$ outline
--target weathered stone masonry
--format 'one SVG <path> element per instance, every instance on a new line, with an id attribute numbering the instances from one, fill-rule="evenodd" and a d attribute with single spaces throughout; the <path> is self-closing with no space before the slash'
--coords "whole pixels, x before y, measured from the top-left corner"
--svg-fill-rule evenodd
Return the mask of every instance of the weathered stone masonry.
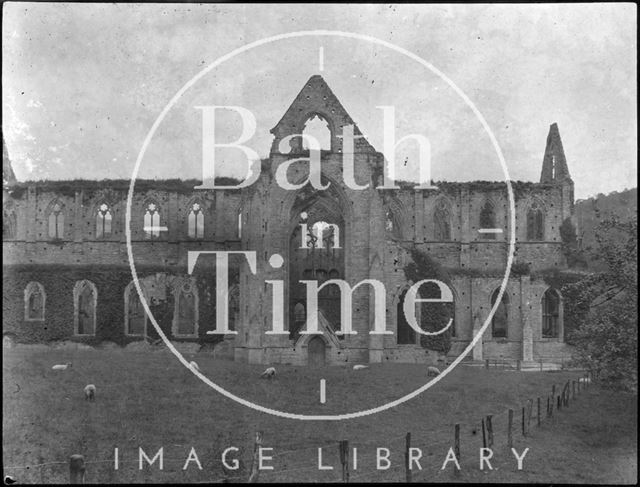
<path id="1" fill-rule="evenodd" d="M 397 343 L 403 294 L 410 285 L 403 271 L 410 258 L 408 249 L 414 246 L 451 271 L 455 313 L 452 355 L 460 354 L 489 313 L 506 264 L 509 231 L 507 194 L 505 182 L 435 183 L 439 190 L 418 190 L 404 182 L 395 190 L 375 189 L 382 184 L 383 156 L 361 138 L 354 141 L 355 181 L 369 188 L 355 191 L 343 183 L 342 126 L 355 123 L 320 76 L 312 76 L 272 131 L 274 141 L 258 182 L 243 190 L 193 190 L 197 182 L 137 182 L 132 209 L 133 252 L 145 295 L 163 329 L 172 339 L 204 342 L 217 340 L 206 332 L 215 328 L 215 278 L 205 264 L 192 276 L 186 275 L 188 250 L 256 250 L 259 274 L 255 277 L 241 260 L 231 260 L 230 322 L 238 335 L 226 337 L 222 345 L 234 359 L 258 363 L 336 363 L 344 361 L 429 361 L 416 335 L 412 343 Z M 128 186 L 126 181 L 7 183 L 3 192 L 4 332 L 21 341 L 43 341 L 67 338 L 91 342 L 110 340 L 120 343 L 156 336 L 131 284 L 124 230 L 125 209 Z M 561 295 L 541 280 L 532 280 L 528 272 L 510 278 L 495 324 L 489 327 L 471 355 L 476 359 L 489 358 L 561 360 L 571 352 L 563 339 Z M 573 187 L 556 123 L 549 131 L 540 183 L 513 183 L 516 199 L 516 263 L 535 271 L 566 268 L 559 231 L 562 221 L 573 216 Z M 332 331 L 340 328 L 339 293 L 331 285 L 319 294 L 322 337 L 298 335 L 307 307 L 299 279 L 343 278 L 352 286 L 365 279 L 378 279 L 386 285 L 386 326 L 395 333 L 384 337 L 368 335 L 373 322 L 373 293 L 363 285 L 353 294 L 353 327 L 358 334 L 339 338 Z M 299 137 L 291 140 L 289 153 L 279 153 L 281 139 L 301 132 L 314 116 L 327 123 L 330 143 L 321 153 L 323 182 L 332 184 L 323 192 L 309 187 L 286 192 L 273 177 L 280 164 L 309 154 Z M 265 335 L 271 327 L 271 289 L 264 280 L 282 280 L 285 284 L 285 322 L 289 336 Z M 339 235 L 339 249 L 329 237 L 320 248 L 300 248 L 305 238 L 300 229 L 303 222 L 311 229 L 317 224 Z M 306 163 L 293 163 L 288 171 L 290 182 L 305 180 Z M 267 263 L 274 253 L 284 256 L 285 266 L 276 270 Z M 478 232 L 489 224 L 503 233 L 485 234 Z"/>

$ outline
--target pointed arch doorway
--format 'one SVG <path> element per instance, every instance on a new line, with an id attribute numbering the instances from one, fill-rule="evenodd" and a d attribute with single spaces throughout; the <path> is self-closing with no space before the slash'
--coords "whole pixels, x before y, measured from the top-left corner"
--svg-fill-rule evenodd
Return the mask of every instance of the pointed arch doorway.
<path id="1" fill-rule="evenodd" d="M 321 367 L 325 366 L 326 362 L 326 345 L 324 340 L 320 336 L 315 336 L 309 340 L 308 345 L 308 365 L 314 368 Z"/>

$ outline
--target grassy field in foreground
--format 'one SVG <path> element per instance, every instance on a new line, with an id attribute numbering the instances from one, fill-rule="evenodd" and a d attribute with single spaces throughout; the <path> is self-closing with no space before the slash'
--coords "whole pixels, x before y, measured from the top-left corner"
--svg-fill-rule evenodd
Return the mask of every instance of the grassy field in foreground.
<path id="1" fill-rule="evenodd" d="M 412 433 L 412 446 L 421 449 L 421 471 L 414 471 L 414 481 L 587 483 L 634 482 L 637 475 L 636 452 L 637 396 L 615 395 L 594 387 L 581 394 L 569 407 L 545 419 L 546 399 L 553 383 L 559 386 L 579 375 L 575 372 L 521 372 L 461 366 L 426 392 L 393 409 L 370 416 L 344 421 L 296 421 L 256 412 L 218 394 L 189 372 L 170 353 L 111 350 L 81 351 L 17 348 L 3 351 L 3 461 L 6 472 L 24 483 L 68 481 L 68 456 L 82 452 L 88 461 L 86 483 L 217 481 L 227 477 L 244 482 L 250 469 L 255 430 L 264 431 L 264 447 L 273 447 L 273 471 L 261 472 L 260 481 L 338 481 L 340 477 L 337 440 L 346 439 L 358 450 L 358 470 L 351 472 L 352 481 L 404 481 L 403 452 L 406 431 Z M 304 414 L 329 414 L 366 409 L 400 397 L 426 382 L 425 366 L 416 364 L 380 364 L 359 372 L 340 366 L 312 370 L 305 367 L 277 366 L 278 374 L 273 382 L 258 379 L 264 367 L 214 360 L 206 353 L 186 357 L 197 361 L 204 374 L 230 391 L 268 407 Z M 495 445 L 491 471 L 479 471 L 478 456 L 482 441 L 480 419 L 487 414 L 494 414 Z M 461 423 L 461 475 L 454 477 L 451 464 L 444 472 L 440 469 L 453 438 L 453 424 Z M 520 431 L 521 406 L 540 396 L 543 402 L 543 425 L 536 428 L 534 404 L 530 435 L 523 437 Z M 523 470 L 517 472 L 515 459 L 506 446 L 507 408 L 516 409 L 514 447 L 520 452 L 529 447 Z M 138 471 L 138 446 L 151 457 L 163 446 L 164 470 L 159 472 L 156 465 Z M 225 473 L 220 462 L 221 451 L 230 446 L 239 448 L 240 469 Z M 390 449 L 391 468 L 384 472 L 375 470 L 376 446 Z M 97 384 L 97 402 L 85 402 L 82 390 L 87 383 Z M 193 461 L 187 470 L 182 470 L 192 446 L 198 454 L 202 470 Z M 317 471 L 317 447 L 323 447 L 323 464 L 334 466 L 334 470 Z M 319 403 L 319 379 L 327 382 L 327 404 Z M 52 365 L 69 361 L 74 366 L 63 372 L 50 370 Z M 113 469 L 113 451 L 116 446 L 120 453 L 119 471 Z"/>

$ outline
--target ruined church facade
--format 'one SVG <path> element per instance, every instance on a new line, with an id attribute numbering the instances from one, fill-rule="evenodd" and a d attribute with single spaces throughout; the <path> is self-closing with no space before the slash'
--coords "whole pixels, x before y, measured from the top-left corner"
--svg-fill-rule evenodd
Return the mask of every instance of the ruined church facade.
<path id="1" fill-rule="evenodd" d="M 404 272 L 417 250 L 445 270 L 452 295 L 449 356 L 458 356 L 471 342 L 496 302 L 506 266 L 510 226 L 505 182 L 437 183 L 437 189 L 421 189 L 402 183 L 398 189 L 381 190 L 385 158 L 363 138 L 354 139 L 354 182 L 364 189 L 352 189 L 344 183 L 342 127 L 353 124 L 356 137 L 362 133 L 321 76 L 312 76 L 272 131 L 274 138 L 269 157 L 262 162 L 262 173 L 255 184 L 240 190 L 196 190 L 193 182 L 138 184 L 133 197 L 131 227 L 133 253 L 143 293 L 163 332 L 170 340 L 197 342 L 228 358 L 252 363 L 333 364 L 348 362 L 430 362 L 438 354 L 425 348 L 402 312 L 406 294 L 412 283 Z M 10 290 L 3 298 L 4 335 L 23 342 L 68 339 L 96 343 L 107 340 L 124 345 L 132 341 L 158 338 L 131 281 L 124 228 L 128 182 L 24 183 L 5 181 L 3 195 L 3 279 Z M 566 269 L 560 233 L 561 223 L 573 217 L 573 187 L 556 123 L 550 126 L 539 183 L 514 183 L 516 214 L 514 269 L 493 319 L 468 358 L 560 362 L 572 353 L 564 338 L 562 294 L 539 276 L 546 271 Z M 344 321 L 339 307 L 346 294 L 333 284 L 322 287 L 317 297 L 319 335 L 304 335 L 309 304 L 304 281 L 316 281 L 320 285 L 331 279 L 343 279 L 352 287 L 367 279 L 384 283 L 384 318 L 389 335 L 369 334 L 376 319 L 376 295 L 369 284 L 360 285 L 352 293 L 352 335 L 339 335 Z M 231 334 L 222 337 L 209 333 L 216 328 L 216 278 L 204 255 L 192 274 L 187 271 L 187 254 L 195 250 L 233 250 L 256 251 L 256 272 L 241 258 L 230 259 L 227 304 Z M 329 139 L 321 154 L 323 191 L 308 185 L 294 191 L 283 189 L 275 179 L 278 168 L 287 163 L 288 180 L 297 184 L 307 179 L 308 163 L 290 161 L 310 154 L 300 135 L 311 119 L 321 119 L 328 127 Z M 269 334 L 274 314 L 281 313 L 286 334 Z M 273 283 L 283 282 L 283 305 L 273 303 Z"/>

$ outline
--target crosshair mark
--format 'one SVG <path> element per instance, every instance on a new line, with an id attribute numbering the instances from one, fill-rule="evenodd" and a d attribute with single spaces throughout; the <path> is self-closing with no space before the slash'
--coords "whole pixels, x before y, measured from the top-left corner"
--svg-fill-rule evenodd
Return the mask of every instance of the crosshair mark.
<path id="1" fill-rule="evenodd" d="M 479 234 L 480 233 L 490 234 L 503 233 L 503 229 L 499 228 L 483 228 L 478 230 Z"/>
<path id="2" fill-rule="evenodd" d="M 326 402 L 326 383 L 325 379 L 321 379 L 320 382 L 320 403 L 323 404 Z"/>

